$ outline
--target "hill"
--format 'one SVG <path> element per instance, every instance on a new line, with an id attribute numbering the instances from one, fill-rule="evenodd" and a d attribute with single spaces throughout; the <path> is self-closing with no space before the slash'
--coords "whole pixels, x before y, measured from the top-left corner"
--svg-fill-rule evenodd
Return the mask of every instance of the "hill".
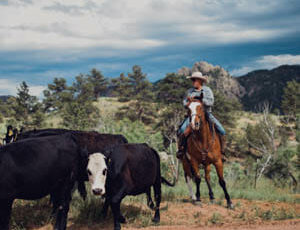
<path id="1" fill-rule="evenodd" d="M 257 70 L 250 72 L 243 76 L 236 78 L 241 87 L 245 88 L 245 94 L 240 97 L 242 103 L 245 109 L 248 110 L 255 111 L 257 106 L 261 103 L 267 101 L 271 104 L 273 109 L 276 108 L 280 108 L 281 101 L 284 88 L 288 82 L 293 80 L 300 81 L 300 65 L 283 65 L 278 67 L 271 70 Z"/>
<path id="2" fill-rule="evenodd" d="M 233 77 L 223 68 L 217 65 L 218 66 L 213 66 L 213 65 L 203 61 L 199 62 L 196 62 L 193 66 L 192 68 L 184 67 L 178 70 L 178 74 L 183 74 L 181 75 L 187 76 L 191 75 L 193 71 L 194 72 L 199 71 L 208 76 L 209 80 L 209 86 L 210 86 L 215 90 L 217 90 L 225 95 L 230 99 L 242 97 L 245 93 L 245 89 L 238 83 L 237 79 Z"/>
<path id="3" fill-rule="evenodd" d="M 0 95 L 0 100 L 1 100 L 5 102 L 11 97 L 13 96 L 5 95 Z"/>

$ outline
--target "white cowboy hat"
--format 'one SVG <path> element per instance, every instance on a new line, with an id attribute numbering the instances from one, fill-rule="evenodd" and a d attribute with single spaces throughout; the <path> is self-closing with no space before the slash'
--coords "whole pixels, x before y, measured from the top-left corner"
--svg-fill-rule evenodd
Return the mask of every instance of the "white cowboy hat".
<path id="1" fill-rule="evenodd" d="M 194 79 L 192 78 L 200 79 L 204 81 L 206 84 L 208 81 L 208 76 L 203 75 L 201 72 L 194 72 L 193 71 L 192 76 L 188 76 L 185 78 L 190 79 Z"/>

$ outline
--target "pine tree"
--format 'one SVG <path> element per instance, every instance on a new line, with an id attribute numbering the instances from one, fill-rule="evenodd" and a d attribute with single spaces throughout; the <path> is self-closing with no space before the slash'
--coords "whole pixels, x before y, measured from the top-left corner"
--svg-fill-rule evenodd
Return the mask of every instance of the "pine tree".
<path id="1" fill-rule="evenodd" d="M 67 86 L 66 79 L 62 78 L 55 78 L 52 84 L 48 84 L 48 89 L 44 90 L 44 98 L 43 102 L 45 111 L 57 111 L 62 109 L 66 103 L 70 102 L 72 99 L 72 94 L 70 91 L 70 87 Z"/>
<path id="2" fill-rule="evenodd" d="M 285 114 L 290 116 L 294 119 L 292 120 L 296 120 L 296 119 L 297 114 L 300 114 L 300 83 L 295 80 L 288 82 L 285 88 L 284 89 L 283 97 L 282 98 L 281 107 L 282 109 Z"/>
<path id="3" fill-rule="evenodd" d="M 131 87 L 129 77 L 125 76 L 123 72 L 122 74 L 121 72 L 120 77 L 112 79 L 111 82 L 112 82 L 113 92 L 112 91 L 113 96 L 114 96 L 118 97 L 120 102 L 125 102 L 130 100 L 131 92 Z"/>
<path id="4" fill-rule="evenodd" d="M 88 81 L 92 84 L 93 88 L 94 100 L 98 100 L 96 99 L 105 93 L 107 89 L 108 83 L 104 76 L 103 76 L 101 72 L 94 68 L 93 68 L 88 76 Z"/>
<path id="5" fill-rule="evenodd" d="M 141 67 L 135 65 L 132 69 L 132 73 L 128 73 L 128 78 L 121 74 L 120 78 L 114 81 L 120 89 L 120 91 L 126 92 L 126 98 L 124 94 L 120 96 L 122 101 L 130 100 L 130 102 L 127 106 L 123 106 L 117 114 L 120 119 L 127 117 L 131 120 L 134 121 L 138 120 L 146 124 L 153 123 L 155 118 L 157 115 L 157 109 L 153 101 L 154 97 L 153 88 L 152 84 L 147 80 L 146 75 L 142 72 Z"/>
<path id="6" fill-rule="evenodd" d="M 35 96 L 31 96 L 29 93 L 29 88 L 27 84 L 23 81 L 18 89 L 17 95 L 15 100 L 12 106 L 14 113 L 13 117 L 21 126 L 33 128 L 38 128 L 42 125 L 45 118 L 43 113 L 41 112 L 42 110 L 42 105 Z M 35 117 L 37 113 L 41 113 L 39 114 L 38 123 Z"/>

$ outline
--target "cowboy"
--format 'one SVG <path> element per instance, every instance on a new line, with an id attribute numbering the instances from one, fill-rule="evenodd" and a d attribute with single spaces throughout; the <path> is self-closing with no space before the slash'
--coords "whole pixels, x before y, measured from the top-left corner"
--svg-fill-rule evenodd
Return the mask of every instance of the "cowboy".
<path id="1" fill-rule="evenodd" d="M 189 89 L 186 93 L 183 104 L 186 109 L 192 101 L 192 100 L 197 98 L 201 98 L 204 105 L 206 116 L 211 124 L 215 124 L 214 125 L 220 137 L 221 147 L 221 151 L 223 155 L 225 151 L 225 136 L 226 132 L 221 123 L 213 116 L 212 111 L 212 107 L 214 102 L 214 98 L 212 90 L 208 86 L 204 85 L 208 82 L 208 77 L 201 74 L 201 72 L 194 72 L 191 76 L 187 76 L 187 79 L 191 79 L 193 84 L 193 88 Z M 178 132 L 179 139 L 178 146 L 177 158 L 181 159 L 184 155 L 186 151 L 187 147 L 187 141 L 188 137 L 192 130 L 190 126 L 190 122 L 189 117 L 186 117 L 179 127 Z"/>

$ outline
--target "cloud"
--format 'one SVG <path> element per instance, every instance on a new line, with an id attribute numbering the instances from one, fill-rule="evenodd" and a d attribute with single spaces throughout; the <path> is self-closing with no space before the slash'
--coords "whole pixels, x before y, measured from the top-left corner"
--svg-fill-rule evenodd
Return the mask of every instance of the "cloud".
<path id="1" fill-rule="evenodd" d="M 288 65 L 300 65 L 300 55 L 282 54 L 280 55 L 268 55 L 262 56 L 253 61 L 247 65 L 243 67 L 230 71 L 233 76 L 240 76 L 245 74 L 251 71 L 259 69 L 270 69 L 283 65 L 287 64 Z"/>
<path id="2" fill-rule="evenodd" d="M 40 98 L 43 96 L 43 92 L 46 88 L 45 86 L 37 85 L 31 85 L 33 86 L 29 86 L 29 93 L 34 96 L 36 96 Z"/>
<path id="3" fill-rule="evenodd" d="M 0 79 L 0 95 L 16 95 L 17 90 L 17 86 L 15 82 L 8 79 Z"/>
<path id="4" fill-rule="evenodd" d="M 118 0 L 114 1 L 106 0 L 101 1 L 85 0 L 58 0 L 54 1 L 24 0 L 11 0 L 0 6 L 0 50 L 65 50 L 95 48 L 118 50 L 142 50 L 177 44 L 199 44 L 206 45 L 267 40 L 277 38 L 300 30 L 294 22 L 300 19 L 298 13 L 290 14 L 286 13 L 299 8 L 297 1 L 289 0 L 290 4 L 284 2 L 267 0 L 265 4 L 261 4 L 260 0 L 248 1 L 244 0 L 236 1 L 231 0 L 227 1 L 216 0 L 212 1 L 184 0 Z M 269 24 L 271 16 L 272 25 Z M 259 23 L 256 22 L 259 17 Z"/>
<path id="5" fill-rule="evenodd" d="M 5 79 L 0 79 L 0 95 L 14 95 L 14 97 L 17 93 L 17 89 L 19 86 L 21 82 L 15 80 Z M 34 96 L 36 96 L 40 98 L 43 96 L 43 90 L 47 89 L 46 88 L 45 86 L 39 85 L 29 85 L 29 93 Z"/>
<path id="6" fill-rule="evenodd" d="M 296 22 L 300 20 L 300 2 L 296 0 L 277 1 L 267 0 L 262 5 L 261 0 L 202 0 L 114 0 L 55 0 L 51 1 L 29 0 L 2 0 L 0 4 L 0 78 L 21 80 L 40 85 L 45 84 L 58 75 L 69 79 L 81 72 L 88 72 L 91 67 L 96 67 L 112 76 L 116 76 L 121 72 L 127 72 L 133 64 L 141 64 L 146 71 L 161 76 L 161 70 L 172 71 L 182 66 L 206 57 L 210 57 L 209 61 L 234 59 L 238 60 L 231 68 L 236 68 L 241 61 L 239 56 L 235 57 L 239 51 L 227 54 L 233 57 L 222 57 L 222 49 L 231 46 L 253 44 L 269 44 L 273 41 L 281 41 L 300 32 L 300 28 Z M 261 66 L 267 66 L 267 62 L 255 60 L 242 68 L 231 71 L 239 75 Z M 218 62 L 214 64 L 223 64 Z"/>

